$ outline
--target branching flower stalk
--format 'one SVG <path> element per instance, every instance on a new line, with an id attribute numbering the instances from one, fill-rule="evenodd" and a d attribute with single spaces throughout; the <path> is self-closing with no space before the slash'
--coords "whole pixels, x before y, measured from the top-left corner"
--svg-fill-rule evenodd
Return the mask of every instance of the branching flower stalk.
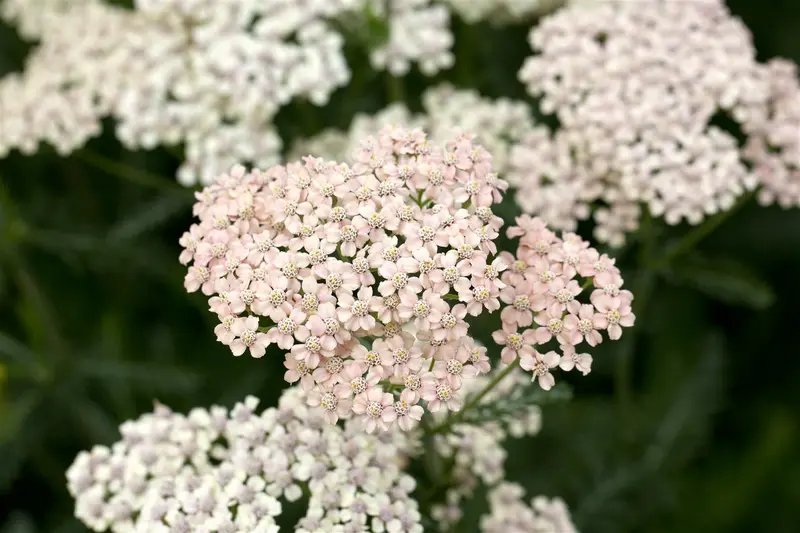
<path id="1" fill-rule="evenodd" d="M 469 411 L 480 403 L 497 385 L 519 366 L 519 357 L 499 372 L 476 394 L 470 398 L 470 399 L 461 410 L 448 416 L 443 423 L 430 428 L 423 428 L 425 434 L 434 434 L 443 433 L 447 431 L 454 425 L 462 421 L 467 413 Z"/>

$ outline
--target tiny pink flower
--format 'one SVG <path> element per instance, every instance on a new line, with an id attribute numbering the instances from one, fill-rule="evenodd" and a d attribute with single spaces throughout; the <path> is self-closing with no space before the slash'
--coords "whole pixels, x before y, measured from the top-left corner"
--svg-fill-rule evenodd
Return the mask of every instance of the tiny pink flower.
<path id="1" fill-rule="evenodd" d="M 351 410 L 352 402 L 348 397 L 334 387 L 333 389 L 319 388 L 308 393 L 307 400 L 309 405 L 313 407 L 322 407 L 324 410 L 324 419 L 330 424 L 335 424 L 340 418 L 344 418 L 348 416 Z"/>
<path id="2" fill-rule="evenodd" d="M 315 385 L 315 381 L 312 376 L 311 371 L 306 365 L 304 361 L 298 361 L 289 354 L 287 354 L 283 365 L 287 368 L 287 370 L 284 375 L 284 380 L 291 384 L 299 381 L 301 389 L 307 393 L 311 391 Z"/>
<path id="3" fill-rule="evenodd" d="M 275 326 L 271 328 L 267 334 L 267 338 L 270 343 L 276 344 L 282 349 L 287 350 L 291 349 L 295 342 L 295 336 L 302 337 L 307 336 L 308 328 L 302 324 L 306 321 L 306 315 L 300 308 L 294 308 L 289 315 L 281 319 Z"/>
<path id="4" fill-rule="evenodd" d="M 373 305 L 374 296 L 371 287 L 362 287 L 358 292 L 355 298 L 348 294 L 344 294 L 339 297 L 338 302 L 339 307 L 337 312 L 337 316 L 340 322 L 350 331 L 369 330 L 376 326 L 375 318 L 370 314 L 370 310 Z"/>
<path id="5" fill-rule="evenodd" d="M 574 346 L 570 345 L 562 345 L 561 347 L 563 354 L 560 361 L 559 366 L 562 370 L 569 371 L 576 367 L 583 375 L 587 375 L 591 370 L 593 359 L 591 355 L 586 353 L 580 354 L 577 353 Z"/>
<path id="6" fill-rule="evenodd" d="M 420 395 L 422 399 L 426 400 L 429 411 L 436 412 L 443 406 L 452 411 L 459 411 L 462 406 L 462 402 L 455 390 L 446 382 L 436 380 L 427 382 L 420 388 Z"/>
<path id="7" fill-rule="evenodd" d="M 596 313 L 593 305 L 589 304 L 581 304 L 578 315 L 570 314 L 565 317 L 563 323 L 566 330 L 565 336 L 571 345 L 576 345 L 585 340 L 590 346 L 595 346 L 602 341 L 602 336 L 596 329 L 602 329 L 603 319 L 603 315 Z"/>
<path id="8" fill-rule="evenodd" d="M 538 378 L 539 386 L 544 390 L 550 390 L 556 382 L 549 369 L 555 368 L 560 363 L 560 357 L 555 351 L 551 351 L 544 354 L 537 352 L 523 355 L 520 359 L 520 366 L 525 370 L 532 372 L 533 376 L 532 380 Z"/>
<path id="9" fill-rule="evenodd" d="M 258 317 L 251 316 L 246 318 L 242 317 L 235 320 L 231 326 L 231 331 L 237 338 L 229 345 L 234 356 L 241 356 L 248 348 L 253 357 L 259 358 L 264 356 L 267 345 L 271 343 L 266 335 L 258 331 L 259 324 Z"/>
<path id="10" fill-rule="evenodd" d="M 393 405 L 398 426 L 405 431 L 410 431 L 421 419 L 424 413 L 424 409 L 417 404 L 420 398 L 412 391 L 405 389 L 401 394 L 399 399 Z"/>
<path id="11" fill-rule="evenodd" d="M 433 373 L 439 382 L 448 384 L 454 391 L 461 388 L 463 378 L 472 379 L 478 376 L 478 371 L 476 367 L 468 364 L 471 355 L 469 351 L 455 350 L 449 350 L 448 357 L 435 362 Z"/>
<path id="12" fill-rule="evenodd" d="M 493 340 L 499 345 L 504 346 L 501 352 L 501 361 L 505 364 L 510 364 L 518 357 L 525 355 L 531 355 L 534 351 L 531 346 L 536 343 L 535 329 L 527 329 L 522 334 L 514 330 L 508 332 L 504 329 L 495 331 L 492 335 Z"/>
<path id="13" fill-rule="evenodd" d="M 620 297 L 612 297 L 596 290 L 591 297 L 592 303 L 601 315 L 596 321 L 597 327 L 606 329 L 610 339 L 615 340 L 619 339 L 622 334 L 622 327 L 629 327 L 634 326 L 635 316 L 632 312 L 630 304 Z"/>
<path id="14" fill-rule="evenodd" d="M 384 392 L 382 388 L 378 387 L 370 387 L 365 393 L 356 397 L 353 403 L 352 409 L 355 414 L 364 416 L 365 429 L 369 433 L 373 433 L 377 427 L 384 431 L 388 429 L 388 423 L 393 422 L 398 416 L 393 408 L 394 400 L 392 395 Z"/>

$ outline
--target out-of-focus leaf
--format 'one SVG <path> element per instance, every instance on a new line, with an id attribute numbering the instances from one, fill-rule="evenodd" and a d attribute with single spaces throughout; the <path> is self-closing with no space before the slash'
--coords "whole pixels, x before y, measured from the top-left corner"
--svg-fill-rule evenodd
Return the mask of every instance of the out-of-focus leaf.
<path id="1" fill-rule="evenodd" d="M 665 274 L 672 282 L 690 286 L 713 298 L 728 304 L 741 305 L 760 310 L 768 307 L 775 301 L 775 294 L 770 286 L 744 264 L 728 258 L 714 258 L 693 254 L 679 260 Z"/>
<path id="2" fill-rule="evenodd" d="M 0 493 L 5 492 L 18 476 L 26 457 L 24 444 L 18 441 L 12 442 L 0 443 L 0 463 L 2 466 L 0 469 Z"/>
<path id="3" fill-rule="evenodd" d="M 669 460 L 678 454 L 678 449 L 688 441 L 692 441 L 699 428 L 707 424 L 710 416 L 715 412 L 720 394 L 723 359 L 723 339 L 715 333 L 709 335 L 700 346 L 699 361 L 668 397 L 670 403 L 657 419 L 658 423 L 648 437 L 643 437 L 642 452 L 637 459 L 631 458 L 614 471 L 603 472 L 594 489 L 586 491 L 586 495 L 574 509 L 573 516 L 580 529 L 585 530 L 598 519 L 603 520 L 615 509 L 617 514 L 626 512 L 625 495 L 638 486 L 648 477 L 660 471 Z M 655 407 L 643 402 L 640 409 L 651 414 Z"/>
<path id="4" fill-rule="evenodd" d="M 108 232 L 108 239 L 113 242 L 133 239 L 152 229 L 186 209 L 193 201 L 193 197 L 188 190 L 183 194 L 166 194 L 158 196 L 155 200 L 142 206 L 133 213 L 126 216 Z"/>
<path id="5" fill-rule="evenodd" d="M 504 396 L 498 401 L 487 404 L 479 404 L 464 416 L 463 421 L 470 424 L 480 424 L 488 421 L 504 419 L 517 413 L 523 412 L 525 408 L 535 405 L 546 405 L 554 403 L 568 401 L 572 396 L 572 389 L 566 383 L 558 383 L 551 390 L 546 391 L 535 385 L 527 387 L 513 389 L 509 395 Z"/>
<path id="6" fill-rule="evenodd" d="M 188 393 L 197 389 L 201 382 L 200 376 L 195 372 L 181 367 L 153 362 L 147 362 L 112 360 L 97 358 L 87 358 L 77 363 L 77 371 L 81 377 L 110 381 L 135 382 L 138 387 L 154 390 L 168 391 L 172 393 Z"/>
<path id="7" fill-rule="evenodd" d="M 0 405 L 0 444 L 6 443 L 12 441 L 18 437 L 26 421 L 37 407 L 42 397 L 40 389 L 31 389 L 26 393 L 10 402 Z"/>
<path id="8" fill-rule="evenodd" d="M 72 414 L 73 418 L 77 425 L 93 441 L 99 443 L 108 443 L 113 441 L 118 435 L 118 422 L 111 418 L 106 410 L 101 406 L 96 403 L 89 400 L 82 400 L 76 399 L 71 402 Z"/>
<path id="9" fill-rule="evenodd" d="M 0 529 L 0 533 L 36 533 L 37 529 L 32 518 L 27 514 L 19 512 L 13 512 L 7 519 Z"/>
<path id="10" fill-rule="evenodd" d="M 0 332 L 0 360 L 27 365 L 32 365 L 35 361 L 35 354 L 27 347 L 17 340 L 4 333 Z"/>

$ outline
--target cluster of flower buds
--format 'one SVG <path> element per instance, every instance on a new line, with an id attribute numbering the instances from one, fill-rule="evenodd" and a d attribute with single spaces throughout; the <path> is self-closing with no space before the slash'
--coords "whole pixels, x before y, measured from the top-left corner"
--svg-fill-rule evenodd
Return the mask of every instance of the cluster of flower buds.
<path id="1" fill-rule="evenodd" d="M 577 234 L 567 233 L 562 238 L 547 228 L 543 220 L 525 215 L 517 218 L 516 225 L 507 230 L 508 237 L 520 237 L 516 256 L 503 251 L 498 258 L 510 267 L 500 276 L 504 285 L 499 298 L 507 305 L 501 313 L 502 328 L 493 334 L 494 341 L 503 346 L 501 361 L 509 365 L 518 359 L 521 367 L 531 372 L 543 389 L 550 390 L 555 380 L 550 371 L 558 366 L 565 371 L 576 369 L 585 375 L 591 370 L 592 356 L 586 353 L 579 353 L 582 342 L 592 347 L 603 341 L 602 330 L 612 340 L 620 339 L 623 327 L 633 326 L 635 317 L 631 309 L 633 294 L 622 288 L 623 280 L 614 260 L 605 254 L 601 254 Z M 590 290 L 589 298 L 580 298 Z M 559 345 L 559 351 L 547 348 Z"/>
<path id="2" fill-rule="evenodd" d="M 286 381 L 299 383 L 312 403 L 323 407 L 330 422 L 353 413 L 364 418 L 369 430 L 394 424 L 408 430 L 422 415 L 421 399 L 430 411 L 461 408 L 461 382 L 489 369 L 485 352 L 468 335 L 466 316 L 499 309 L 503 261 L 490 261 L 502 221 L 490 208 L 500 200 L 506 184 L 491 172 L 491 156 L 464 134 L 443 146 L 431 143 L 421 130 L 406 130 L 390 126 L 363 140 L 351 166 L 306 156 L 303 162 L 247 173 L 240 166 L 198 195 L 195 213 L 201 221 L 182 237 L 182 263 L 192 263 L 184 283 L 188 291 L 200 290 L 211 297 L 210 307 L 220 318 L 216 336 L 238 356 L 247 351 L 261 358 L 271 343 L 285 351 Z"/>
<path id="3" fill-rule="evenodd" d="M 355 425 L 339 426 L 326 424 L 318 412 L 309 410 L 297 388 L 290 388 L 282 394 L 278 407 L 255 413 L 258 401 L 251 396 L 230 411 L 221 407 L 192 410 L 187 417 L 158 404 L 153 412 L 121 426 L 122 439 L 110 447 L 97 446 L 79 454 L 67 473 L 68 489 L 76 501 L 75 515 L 93 531 L 120 533 L 167 533 L 197 531 L 213 533 L 232 533 L 242 531 L 277 533 L 284 502 L 297 502 L 305 496 L 309 507 L 294 529 L 300 533 L 331 532 L 396 531 L 422 533 L 417 502 L 409 496 L 416 486 L 412 478 L 402 473 L 409 444 L 400 432 L 388 440 L 371 436 Z"/>

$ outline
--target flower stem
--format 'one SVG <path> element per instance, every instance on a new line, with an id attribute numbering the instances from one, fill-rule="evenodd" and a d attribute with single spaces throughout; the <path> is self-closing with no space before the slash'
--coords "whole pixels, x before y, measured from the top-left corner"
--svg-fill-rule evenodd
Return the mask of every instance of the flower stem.
<path id="1" fill-rule="evenodd" d="M 705 220 L 702 224 L 696 227 L 690 231 L 682 238 L 667 250 L 665 254 L 656 262 L 651 266 L 657 268 L 662 268 L 666 266 L 678 257 L 688 252 L 740 209 L 755 195 L 753 190 L 742 195 L 731 208 Z"/>
<path id="2" fill-rule="evenodd" d="M 387 72 L 385 76 L 386 77 L 387 103 L 402 102 L 405 100 L 405 94 L 402 79 Z"/>
<path id="3" fill-rule="evenodd" d="M 483 398 L 518 366 L 519 358 L 517 358 L 503 370 L 497 373 L 489 383 L 478 393 L 459 411 L 455 414 L 447 417 L 443 422 L 438 425 L 426 430 L 426 433 L 435 434 L 444 432 L 463 419 L 466 412 L 478 405 Z"/>
<path id="4" fill-rule="evenodd" d="M 86 150 L 82 150 L 75 155 L 90 165 L 111 175 L 118 177 L 145 187 L 166 191 L 179 191 L 189 194 L 190 190 L 180 186 L 171 179 L 122 164 L 116 161 Z"/>

